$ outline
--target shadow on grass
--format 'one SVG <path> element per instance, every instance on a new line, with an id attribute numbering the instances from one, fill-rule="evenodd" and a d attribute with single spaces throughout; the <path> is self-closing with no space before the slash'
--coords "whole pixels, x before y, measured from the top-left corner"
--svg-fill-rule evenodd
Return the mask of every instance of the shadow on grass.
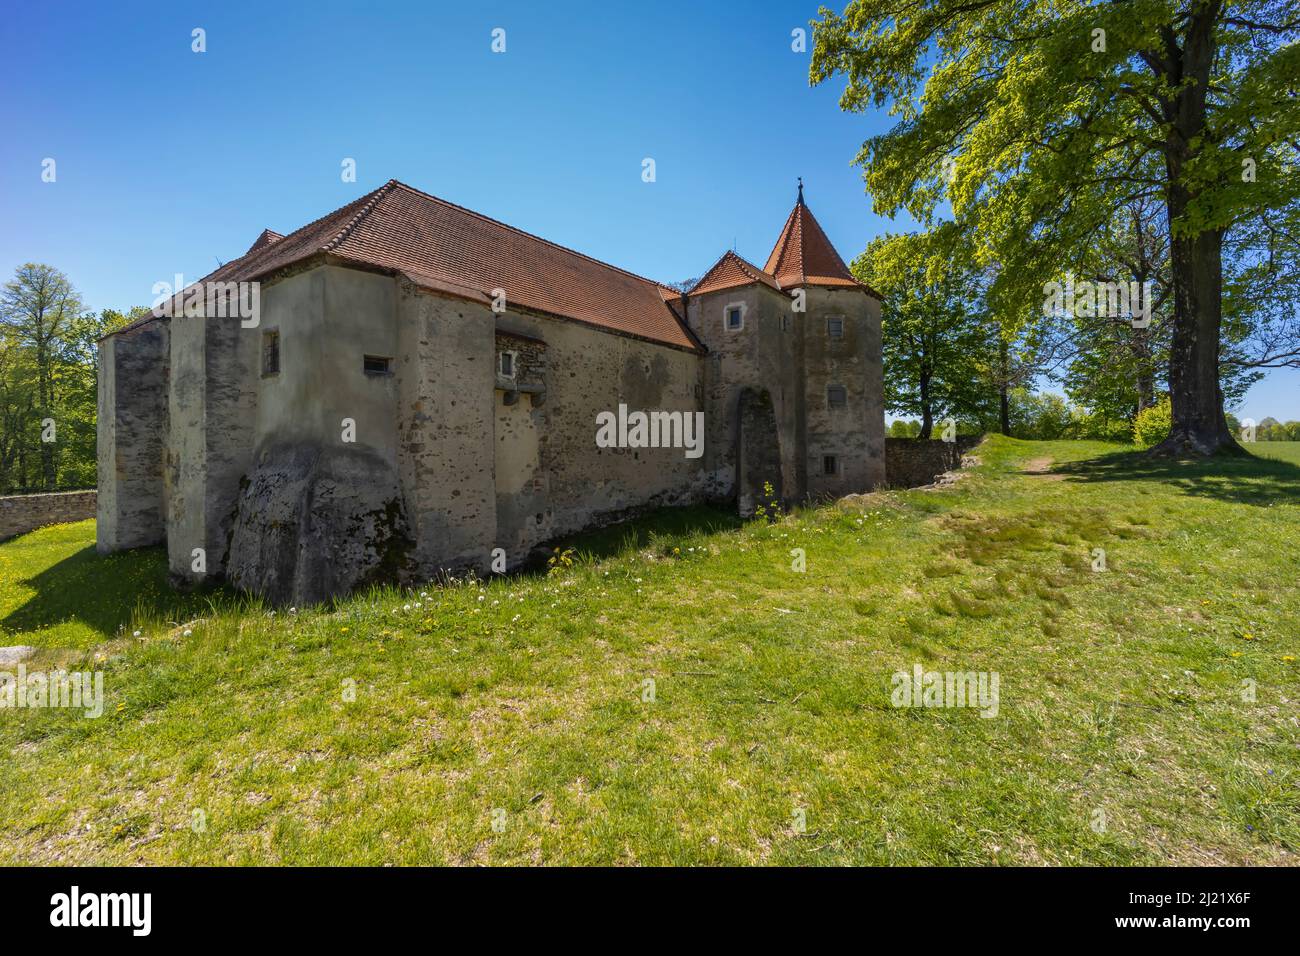
<path id="1" fill-rule="evenodd" d="M 168 581 L 166 552 L 164 548 L 145 548 L 102 557 L 91 544 L 17 583 L 37 593 L 0 620 L 0 630 L 12 633 L 30 632 L 76 620 L 109 638 L 135 618 L 180 622 L 210 608 L 223 592 L 215 588 L 186 591 L 173 590 Z"/>
<path id="2" fill-rule="evenodd" d="M 1052 469 L 1052 473 L 1063 476 L 1067 481 L 1086 483 L 1133 481 L 1155 481 L 1173 487 L 1187 494 L 1226 502 L 1265 506 L 1287 498 L 1300 500 L 1300 467 L 1285 461 L 1251 455 L 1180 461 L 1149 457 L 1145 452 L 1127 452 L 1061 464 Z"/>
<path id="3" fill-rule="evenodd" d="M 645 548 L 658 540 L 681 538 L 696 534 L 708 534 L 740 528 L 744 523 L 732 508 L 704 505 L 662 509 L 596 530 L 583 532 L 548 542 L 540 556 L 541 570 L 545 570 L 546 557 L 556 549 L 572 548 L 582 556 L 598 560 Z"/>

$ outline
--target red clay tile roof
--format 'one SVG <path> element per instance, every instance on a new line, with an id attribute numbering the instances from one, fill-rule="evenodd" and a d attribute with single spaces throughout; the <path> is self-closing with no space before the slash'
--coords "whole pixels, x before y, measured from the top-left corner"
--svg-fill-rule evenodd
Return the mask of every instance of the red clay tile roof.
<path id="1" fill-rule="evenodd" d="M 264 278 L 283 268 L 322 255 L 404 276 L 423 288 L 479 302 L 490 302 L 494 288 L 504 289 L 509 304 L 686 349 L 703 349 L 682 318 L 679 292 L 391 180 L 383 186 L 283 237 L 267 228 L 244 255 L 219 267 L 199 282 L 237 282 Z M 689 292 L 697 294 L 758 282 L 778 290 L 807 285 L 856 287 L 880 297 L 853 278 L 801 198 L 791 213 L 764 270 L 728 251 Z M 150 321 L 149 317 L 122 328 L 118 334 Z"/>
<path id="2" fill-rule="evenodd" d="M 682 348 L 699 351 L 700 346 L 667 301 L 678 294 L 652 281 L 545 240 L 427 194 L 392 179 L 382 187 L 279 239 L 262 243 L 262 236 L 242 257 L 225 264 L 199 282 L 258 280 L 290 265 L 322 254 L 404 276 L 422 287 L 478 302 L 491 302 L 494 288 L 504 289 L 509 304 Z"/>
<path id="3" fill-rule="evenodd" d="M 285 238 L 283 236 L 269 229 L 264 229 L 247 251 L 245 255 Z"/>
<path id="4" fill-rule="evenodd" d="M 806 285 L 825 286 L 862 286 L 852 275 L 801 198 L 793 209 L 763 270 L 775 277 L 783 289 Z"/>
<path id="5" fill-rule="evenodd" d="M 283 238 L 269 239 L 267 229 L 248 251 L 198 281 L 232 282 L 256 280 L 319 254 L 405 276 L 420 287 L 479 302 L 490 302 L 495 288 L 506 291 L 506 303 L 694 351 L 701 347 L 667 301 L 678 294 L 657 283 L 529 234 L 393 180 Z"/>
<path id="6" fill-rule="evenodd" d="M 779 291 L 781 287 L 775 277 L 761 270 L 732 251 L 727 251 L 718 261 L 689 291 L 690 295 L 702 294 L 728 288 L 737 287 L 759 282 Z"/>

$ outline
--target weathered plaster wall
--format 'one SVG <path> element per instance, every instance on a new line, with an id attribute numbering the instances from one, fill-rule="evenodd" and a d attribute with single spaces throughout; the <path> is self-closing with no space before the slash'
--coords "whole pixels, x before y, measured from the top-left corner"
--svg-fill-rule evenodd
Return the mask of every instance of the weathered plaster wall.
<path id="1" fill-rule="evenodd" d="M 167 537 L 169 569 L 179 580 L 191 579 L 192 548 L 203 547 L 206 540 L 206 471 L 204 430 L 206 409 L 206 352 L 202 317 L 180 317 L 171 319 L 169 410 L 169 430 L 167 454 Z"/>
<path id="2" fill-rule="evenodd" d="M 548 378 L 547 347 L 540 339 L 498 331 L 495 336 L 495 350 L 497 362 L 494 430 L 497 527 L 497 545 L 518 560 L 529 548 L 527 523 L 530 515 L 538 525 L 537 517 L 548 511 L 546 475 L 542 470 L 542 443 L 546 419 L 542 408 L 546 399 L 546 383 Z M 514 375 L 506 376 L 500 372 L 500 357 L 508 351 L 514 358 Z"/>
<path id="3" fill-rule="evenodd" d="M 433 574 L 440 568 L 487 567 L 497 540 L 494 429 L 494 341 L 492 313 L 487 306 L 429 294 L 403 282 L 397 303 L 399 352 L 397 425 L 399 472 L 415 544 L 412 558 L 421 574 Z"/>
<path id="4" fill-rule="evenodd" d="M 0 541 L 52 524 L 80 521 L 97 517 L 97 494 L 95 490 L 8 496 L 0 497 Z"/>
<path id="5" fill-rule="evenodd" d="M 168 417 L 167 402 L 169 331 L 166 321 L 156 320 L 101 341 L 98 389 L 97 455 L 98 462 L 97 551 L 103 553 L 156 544 L 165 538 L 164 461 Z"/>
<path id="6" fill-rule="evenodd" d="M 280 370 L 262 375 L 259 355 L 252 464 L 240 488 L 231 536 L 228 576 L 235 585 L 262 594 L 275 603 L 309 603 L 343 593 L 381 574 L 399 576 L 405 564 L 409 533 L 397 468 L 397 373 L 376 374 L 365 371 L 365 355 L 391 359 L 390 369 L 397 365 L 396 291 L 393 279 L 365 271 L 321 265 L 263 287 L 260 341 L 265 332 L 279 332 Z"/>
<path id="7" fill-rule="evenodd" d="M 257 380 L 260 334 L 258 327 L 246 327 L 235 317 L 178 316 L 171 319 L 169 411 L 170 433 L 167 458 L 169 571 L 178 580 L 195 582 L 224 573 L 239 483 L 249 469 L 253 448 L 253 431 L 258 399 Z M 196 565 L 195 548 L 204 550 L 203 562 Z"/>
<path id="8" fill-rule="evenodd" d="M 417 544 L 415 557 L 424 573 L 461 566 L 488 567 L 493 549 L 504 548 L 509 567 L 523 562 L 532 548 L 548 539 L 620 517 L 636 508 L 700 500 L 703 496 L 701 459 L 687 459 L 681 448 L 601 449 L 595 443 L 597 413 L 617 410 L 620 401 L 633 410 L 700 411 L 700 362 L 697 355 L 567 322 L 509 310 L 498 317 L 485 305 L 444 298 L 407 286 L 399 304 L 402 363 L 400 370 L 401 472 Z M 518 351 L 519 369 L 513 382 L 497 376 L 499 350 Z"/>
<path id="9" fill-rule="evenodd" d="M 785 500 L 783 485 L 781 453 L 772 397 L 766 389 L 746 388 L 741 391 L 738 414 L 740 440 L 738 447 L 737 510 L 742 517 L 752 517 L 759 506 L 767 507 Z"/>
<path id="10" fill-rule="evenodd" d="M 712 452 L 706 465 L 725 495 L 736 495 L 735 457 L 739 395 L 744 388 L 765 389 L 770 392 L 779 443 L 784 496 L 787 501 L 838 496 L 884 484 L 885 476 L 879 303 L 858 289 L 807 288 L 805 312 L 794 313 L 790 297 L 765 285 L 757 284 L 693 296 L 688 305 L 688 322 L 711 352 L 706 364 L 706 389 Z M 843 408 L 830 408 L 826 390 L 831 384 L 845 386 L 848 400 Z M 733 305 L 744 308 L 744 328 L 727 330 L 724 316 Z M 836 340 L 828 336 L 826 319 L 832 315 L 844 318 L 844 336 Z M 822 474 L 825 455 L 838 457 L 839 473 Z M 753 489 L 743 489 L 747 501 Z"/>
<path id="11" fill-rule="evenodd" d="M 688 324 L 710 351 L 703 363 L 708 442 L 705 460 L 714 497 L 731 498 L 737 495 L 736 453 L 739 423 L 739 403 L 742 391 L 747 388 L 767 390 L 771 396 L 778 435 L 784 496 L 788 502 L 802 498 L 805 486 L 802 423 L 805 396 L 802 385 L 802 328 L 791 316 L 791 301 L 769 286 L 755 284 L 691 297 L 688 306 Z M 725 314 L 732 305 L 743 308 L 743 329 L 736 331 L 725 328 Z"/>
<path id="12" fill-rule="evenodd" d="M 835 497 L 867 490 L 885 483 L 884 413 L 883 406 L 879 304 L 860 289 L 807 288 L 807 312 L 797 317 L 803 328 L 803 357 L 805 380 L 807 494 L 814 499 Z M 848 399 L 843 407 L 831 408 L 827 395 L 829 385 L 843 385 Z M 827 318 L 843 316 L 843 338 L 835 339 L 828 334 Z M 823 457 L 835 454 L 840 465 L 838 474 L 823 474 Z"/>
<path id="13" fill-rule="evenodd" d="M 597 414 L 608 411 L 617 414 L 620 402 L 630 411 L 679 411 L 686 415 L 704 410 L 700 355 L 603 331 L 582 324 L 509 311 L 496 319 L 496 328 L 545 340 L 544 401 L 521 394 L 517 405 L 505 409 L 503 390 L 496 393 L 497 423 L 517 434 L 537 436 L 535 464 L 525 449 L 498 459 L 497 488 L 526 484 L 525 495 L 497 494 L 497 541 L 512 562 L 544 540 L 625 517 L 629 510 L 702 501 L 709 493 L 702 458 L 687 458 L 684 448 L 599 448 L 596 444 Z M 532 425 L 523 424 L 522 405 Z"/>

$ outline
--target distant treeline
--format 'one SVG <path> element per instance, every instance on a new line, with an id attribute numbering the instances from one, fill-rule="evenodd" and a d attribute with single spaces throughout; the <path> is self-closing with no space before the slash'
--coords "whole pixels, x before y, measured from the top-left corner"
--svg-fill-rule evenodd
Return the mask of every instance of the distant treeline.
<path id="1" fill-rule="evenodd" d="M 1151 445 L 1163 439 L 1169 428 L 1169 404 L 1166 396 L 1147 409 L 1132 422 L 1122 418 L 1113 419 L 1072 404 L 1064 397 L 1051 393 L 1031 393 L 1020 387 L 1009 392 L 1008 413 L 1010 437 L 1037 440 L 1094 440 Z M 1300 421 L 1281 422 L 1269 416 L 1255 424 L 1253 437 L 1249 433 L 1249 422 L 1227 413 L 1228 427 L 1243 441 L 1300 441 Z M 956 421 L 958 435 L 1000 430 L 998 421 L 967 417 Z M 897 418 L 887 430 L 890 437 L 916 438 L 922 436 L 922 421 Z"/>
<path id="2" fill-rule="evenodd" d="M 88 310 L 67 277 L 53 266 L 30 263 L 21 266 L 0 294 L 0 494 L 94 487 L 96 478 L 97 339 L 147 311 L 140 306 L 125 314 L 111 309 L 95 313 Z"/>

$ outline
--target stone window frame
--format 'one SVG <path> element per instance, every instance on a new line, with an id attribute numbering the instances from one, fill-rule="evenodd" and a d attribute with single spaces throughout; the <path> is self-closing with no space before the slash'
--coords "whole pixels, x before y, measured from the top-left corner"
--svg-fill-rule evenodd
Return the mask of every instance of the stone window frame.
<path id="1" fill-rule="evenodd" d="M 841 340 L 845 337 L 846 325 L 845 315 L 839 314 L 826 315 L 826 330 L 827 338 L 836 341 Z M 839 322 L 839 330 L 838 334 L 833 331 L 832 322 Z"/>
<path id="2" fill-rule="evenodd" d="M 517 380 L 519 365 L 519 354 L 518 350 L 510 349 L 503 349 L 498 351 L 497 356 L 497 364 L 496 373 L 499 378 L 506 380 L 513 381 Z M 510 372 L 503 371 L 503 360 L 507 355 L 510 359 Z"/>
<path id="3" fill-rule="evenodd" d="M 827 407 L 831 409 L 846 408 L 848 404 L 848 391 L 846 386 L 838 383 L 828 383 L 826 390 Z M 842 396 L 842 401 L 836 402 L 833 398 L 831 393 L 835 390 L 839 390 Z"/>
<path id="4" fill-rule="evenodd" d="M 747 307 L 743 301 L 729 303 L 724 307 L 723 314 L 723 322 L 724 330 L 728 332 L 739 332 L 744 330 Z M 730 324 L 730 318 L 733 310 L 739 311 L 739 325 L 732 327 Z"/>
<path id="5" fill-rule="evenodd" d="M 280 343 L 281 339 L 278 327 L 263 329 L 261 341 L 261 377 L 265 378 L 279 376 L 282 367 Z"/>
<path id="6" fill-rule="evenodd" d="M 839 456 L 835 454 L 822 454 L 822 474 L 825 476 L 833 476 L 840 474 L 840 467 Z"/>
<path id="7" fill-rule="evenodd" d="M 375 377 L 391 376 L 393 372 L 392 364 L 393 358 L 389 357 L 370 354 L 363 354 L 363 373 L 368 376 Z M 382 367 L 371 367 L 377 363 L 382 363 Z"/>
<path id="8" fill-rule="evenodd" d="M 779 318 L 779 325 L 780 331 L 785 332 L 789 330 L 789 316 L 783 313 Z"/>

